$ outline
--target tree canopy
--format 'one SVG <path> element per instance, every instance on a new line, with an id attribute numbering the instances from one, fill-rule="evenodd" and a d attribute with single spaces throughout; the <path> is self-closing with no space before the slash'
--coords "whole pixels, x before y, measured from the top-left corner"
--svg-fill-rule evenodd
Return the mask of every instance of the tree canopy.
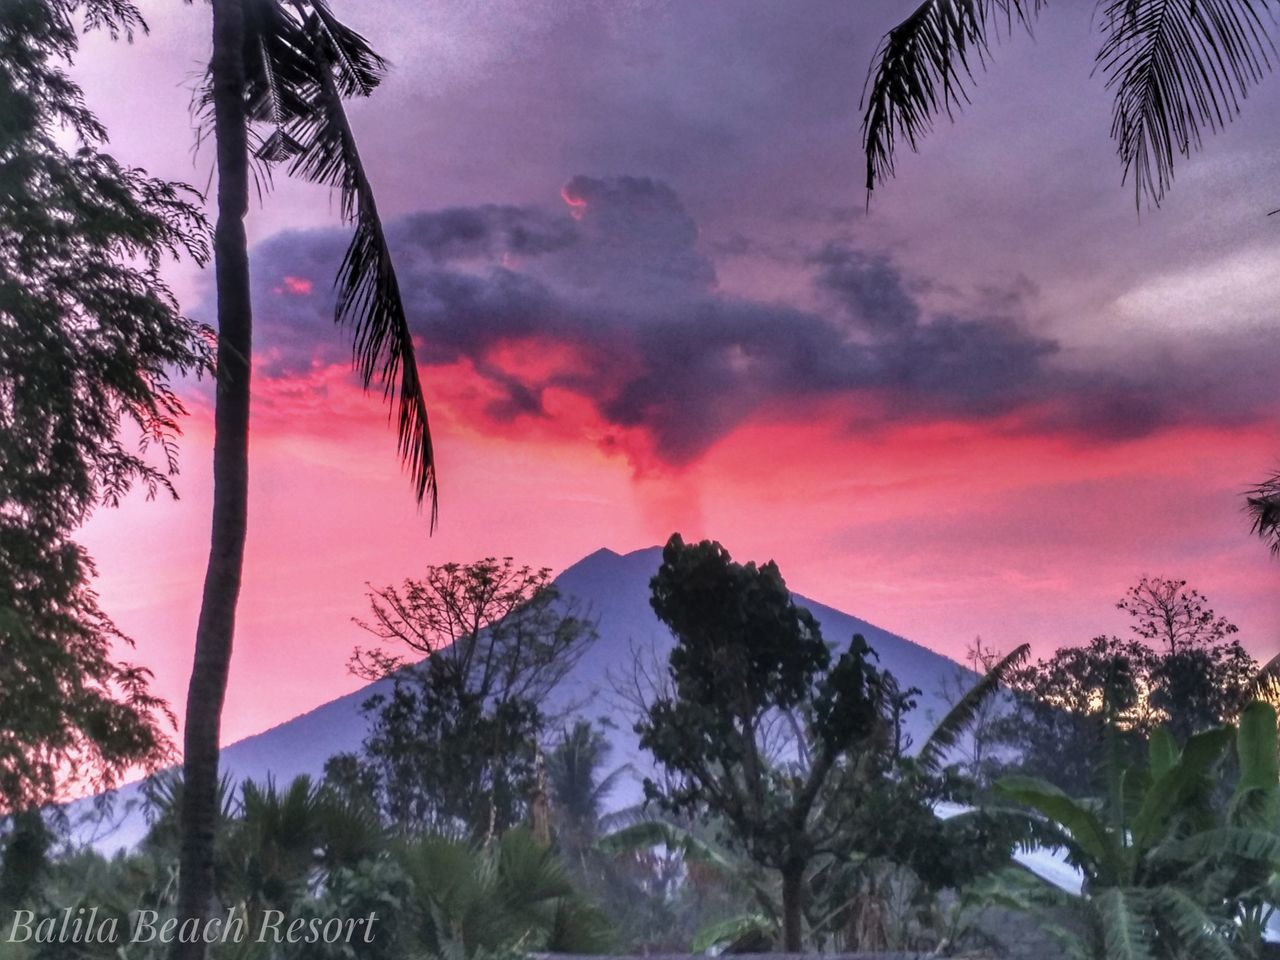
<path id="1" fill-rule="evenodd" d="M 834 660 L 811 613 L 795 604 L 776 565 L 735 564 L 721 544 L 708 541 L 686 545 L 677 533 L 665 545 L 661 567 L 652 581 L 652 607 L 677 639 L 669 660 L 671 691 L 657 696 L 637 725 L 640 742 L 673 777 L 664 791 L 647 779 L 646 795 L 676 813 L 710 811 L 730 824 L 732 838 L 756 861 L 781 872 L 783 881 L 783 935 L 788 951 L 800 949 L 804 871 L 819 849 L 834 842 L 838 824 L 822 814 L 839 808 L 828 804 L 843 761 L 858 752 L 881 757 L 892 749 L 895 732 L 892 716 L 904 697 L 891 676 L 875 668 L 874 654 L 860 635 Z"/>
<path id="2" fill-rule="evenodd" d="M 77 48 L 76 13 L 83 12 L 85 25 L 126 33 L 144 26 L 131 5 L 104 0 L 15 0 L 0 5 L 0 458 L 0 706 L 0 805 L 12 808 L 41 803 L 78 788 L 105 786 L 134 764 L 156 762 L 167 749 L 163 705 L 148 689 L 149 671 L 114 658 L 128 642 L 102 610 L 92 589 L 93 563 L 72 535 L 96 504 L 115 504 L 131 487 L 141 486 L 149 496 L 172 491 L 179 421 L 184 412 L 171 378 L 203 370 L 208 363 L 208 332 L 182 315 L 159 270 L 165 257 L 187 255 L 202 263 L 207 255 L 207 234 L 194 192 L 119 163 L 101 149 L 107 134 L 62 68 Z M 71 132 L 75 145 L 65 146 L 59 130 Z"/>
<path id="3" fill-rule="evenodd" d="M 392 690 L 372 697 L 364 706 L 372 724 L 355 769 L 345 760 L 347 778 L 371 785 L 386 816 L 403 829 L 462 830 L 477 838 L 489 838 L 523 821 L 539 779 L 540 739 L 548 720 L 548 698 L 596 636 L 594 625 L 557 591 L 547 570 L 517 566 L 511 558 L 489 558 L 473 563 L 430 566 L 422 577 L 370 592 L 371 619 L 357 623 L 390 647 L 358 648 L 352 658 L 353 671 L 368 679 L 391 677 Z"/>

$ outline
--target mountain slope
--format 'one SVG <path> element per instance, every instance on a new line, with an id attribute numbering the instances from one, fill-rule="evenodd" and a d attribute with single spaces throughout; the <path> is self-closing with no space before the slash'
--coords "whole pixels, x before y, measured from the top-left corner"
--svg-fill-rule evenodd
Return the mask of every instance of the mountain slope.
<path id="1" fill-rule="evenodd" d="M 565 570 L 555 581 L 565 598 L 572 598 L 598 622 L 599 640 L 578 663 L 549 707 L 554 712 L 569 710 L 591 720 L 602 719 L 609 723 L 613 765 L 632 764 L 632 777 L 622 779 L 609 801 L 617 808 L 640 799 L 640 780 L 650 767 L 641 754 L 627 712 L 613 688 L 610 678 L 628 675 L 634 650 L 650 651 L 664 661 L 673 639 L 649 607 L 649 581 L 661 563 L 661 548 L 655 547 L 620 555 L 606 548 L 596 551 Z M 236 779 L 264 780 L 269 774 L 281 782 L 303 773 L 319 776 L 328 756 L 358 749 L 366 731 L 360 706 L 372 693 L 390 686 L 390 681 L 382 681 L 332 701 L 270 729 L 227 746 L 222 752 L 222 767 Z M 879 655 L 881 665 L 894 673 L 902 685 L 921 688 L 920 707 L 912 716 L 908 728 L 918 741 L 929 728 L 929 715 L 943 708 L 936 694 L 942 680 L 962 670 L 954 661 L 848 614 L 796 596 L 817 618 L 826 640 L 843 647 L 854 633 L 862 633 Z M 146 825 L 139 808 L 136 784 L 118 791 L 118 826 L 94 842 L 103 850 L 130 845 L 142 836 Z"/>

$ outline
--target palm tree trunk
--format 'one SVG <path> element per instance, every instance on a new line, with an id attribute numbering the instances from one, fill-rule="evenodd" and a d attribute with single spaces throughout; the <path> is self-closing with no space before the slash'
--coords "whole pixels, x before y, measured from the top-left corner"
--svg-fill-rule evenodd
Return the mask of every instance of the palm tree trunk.
<path id="1" fill-rule="evenodd" d="M 803 923 L 802 905 L 805 862 L 793 859 L 782 868 L 782 916 L 783 949 L 785 953 L 797 954 L 803 951 L 802 931 Z"/>
<path id="2" fill-rule="evenodd" d="M 213 850 L 218 818 L 218 756 L 221 716 L 232 648 L 236 605 L 241 582 L 247 511 L 247 461 L 250 395 L 251 317 L 248 257 L 244 221 L 248 203 L 248 165 L 242 48 L 244 25 L 243 0 L 213 0 L 213 52 L 211 66 L 218 179 L 215 251 L 218 333 L 213 471 L 214 475 L 211 543 L 187 699 L 184 738 L 184 786 L 180 813 L 181 839 L 178 915 L 184 922 L 209 915 L 213 892 L 214 874 Z M 205 944 L 174 942 L 173 960 L 203 960 Z"/>

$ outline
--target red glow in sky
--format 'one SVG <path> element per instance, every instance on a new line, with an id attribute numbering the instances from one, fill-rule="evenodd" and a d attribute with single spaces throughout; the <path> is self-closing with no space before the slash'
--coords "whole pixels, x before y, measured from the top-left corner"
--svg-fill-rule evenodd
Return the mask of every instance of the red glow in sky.
<path id="1" fill-rule="evenodd" d="M 437 402 L 432 415 L 442 456 L 441 525 L 433 537 L 412 502 L 379 401 L 355 388 L 344 365 L 285 380 L 259 379 L 252 437 L 251 531 L 225 732 L 231 742 L 359 686 L 345 671 L 346 658 L 362 636 L 350 620 L 365 613 L 365 583 L 393 583 L 434 563 L 500 554 L 560 569 L 603 545 L 622 552 L 662 542 L 672 532 L 720 539 L 740 559 L 777 559 L 792 588 L 955 656 L 977 635 L 1000 647 L 1030 641 L 1040 652 L 1126 627 L 1112 603 L 1144 573 L 1186 577 L 1239 625 L 1246 644 L 1261 657 L 1274 641 L 1273 569 L 1264 551 L 1244 536 L 1239 508 L 1240 464 L 1269 451 L 1276 425 L 1230 431 L 1174 430 L 1129 443 L 1097 445 L 944 420 L 863 434 L 846 428 L 841 403 L 751 420 L 686 469 L 650 468 L 637 476 L 632 459 L 610 445 L 608 432 L 571 396 L 551 403 L 554 417 L 499 430 L 476 418 L 469 368 L 423 368 Z M 94 516 L 85 537 L 103 572 L 100 585 L 107 608 L 139 643 L 138 659 L 155 667 L 159 690 L 174 703 L 182 702 L 207 541 L 209 418 L 198 408 L 185 433 L 181 503 L 145 503 L 139 496 Z M 513 347 L 502 360 L 514 365 L 521 353 Z"/>
<path id="2" fill-rule="evenodd" d="M 295 296 L 306 296 L 312 294 L 313 284 L 310 279 L 287 275 L 283 279 L 280 286 L 273 288 L 273 292 L 284 295 Z"/>
<path id="3" fill-rule="evenodd" d="M 562 187 L 560 193 L 564 202 L 569 208 L 570 215 L 576 220 L 580 220 L 585 216 L 588 206 L 587 200 L 572 193 L 567 185 Z"/>
<path id="4" fill-rule="evenodd" d="M 353 106 L 352 117 L 394 244 L 402 244 L 428 213 L 465 214 L 509 230 L 490 246 L 462 244 L 455 288 L 501 275 L 472 300 L 445 347 L 431 338 L 448 317 L 412 317 L 439 460 L 441 525 L 433 537 L 398 464 L 385 406 L 353 384 L 344 337 L 319 304 L 331 289 L 332 265 L 304 258 L 269 269 L 260 251 L 271 241 L 299 250 L 340 218 L 325 190 L 283 177 L 246 220 L 261 283 L 251 445 L 249 543 L 224 731 L 228 741 L 259 731 L 360 685 L 344 668 L 366 609 L 365 585 L 397 582 L 430 564 L 505 555 L 558 570 L 602 546 L 622 552 L 659 543 L 672 533 L 720 539 L 740 560 L 776 558 L 793 589 L 954 656 L 977 636 L 1004 649 L 1027 640 L 1040 652 L 1127 628 L 1114 603 L 1143 574 L 1185 578 L 1240 627 L 1240 639 L 1261 659 L 1280 649 L 1279 567 L 1248 533 L 1241 493 L 1280 457 L 1280 409 L 1248 391 L 1275 378 L 1275 223 L 1261 215 L 1274 206 L 1275 130 L 1264 120 L 1280 108 L 1280 77 L 1250 95 L 1250 115 L 1191 162 L 1162 209 L 1137 219 L 1105 135 L 1109 106 L 1100 88 L 1080 82 L 1091 9 L 1062 5 L 1036 44 L 1010 43 L 963 119 L 911 154 L 869 207 L 857 168 L 858 114 L 850 98 L 887 23 L 884 4 L 788 4 L 772 0 L 647 5 L 488 3 L 481 18 L 470 3 L 347 2 L 341 11 L 395 66 L 376 95 Z M 745 327 L 775 308 L 851 322 L 811 278 L 830 245 L 853 245 L 900 266 L 902 290 L 867 286 L 873 305 L 892 315 L 903 291 L 930 317 L 914 334 L 962 334 L 974 317 L 1002 319 L 1055 342 L 1054 370 L 1141 374 L 1125 401 L 1142 412 L 1179 358 L 1201 381 L 1173 384 L 1185 414 L 1125 430 L 1060 429 L 1051 409 L 953 404 L 897 417 L 900 406 L 953 374 L 946 341 L 925 373 L 908 368 L 881 390 L 768 390 L 769 355 L 795 347 L 785 336 L 752 341 L 754 353 L 726 334 L 720 362 L 691 363 L 702 325 L 746 302 Z M 176 503 L 133 498 L 94 515 L 82 537 L 98 564 L 103 606 L 139 646 L 129 657 L 154 669 L 157 689 L 182 713 L 209 536 L 211 415 L 203 393 L 192 396 Z M 145 3 L 152 33 L 132 46 L 90 36 L 75 71 L 121 159 L 171 179 L 204 183 L 213 154 L 191 156 L 188 77 L 209 51 L 208 6 Z M 657 407 L 682 422 L 680 403 L 706 386 L 710 440 L 672 466 L 643 417 Z M 611 207 L 607 191 L 586 200 L 562 184 L 618 174 L 633 178 L 634 205 Z M 183 309 L 210 320 L 211 272 L 175 268 Z M 443 243 L 414 276 L 416 303 L 437 304 L 429 281 L 453 264 Z M 629 338 L 680 322 L 690 331 L 642 357 Z M 711 388 L 737 377 L 752 404 L 745 416 Z M 492 291 L 546 293 L 541 314 L 523 312 Z M 649 394 L 621 400 L 607 388 L 647 370 Z M 813 381 L 831 374 L 826 354 L 791 352 Z M 675 309 L 691 287 L 719 298 L 706 311 Z M 497 315 L 515 332 L 480 341 L 473 327 Z M 572 230 L 552 280 L 543 246 Z M 321 356 L 290 322 L 313 311 Z M 615 310 L 607 351 L 585 342 Z M 1202 391 L 1222 401 L 1215 420 L 1198 416 Z M 539 235 L 510 228 L 528 211 Z M 609 246 L 632 226 L 633 246 Z M 1213 351 L 1244 344 L 1226 363 Z M 588 401 L 582 382 L 606 385 Z"/>

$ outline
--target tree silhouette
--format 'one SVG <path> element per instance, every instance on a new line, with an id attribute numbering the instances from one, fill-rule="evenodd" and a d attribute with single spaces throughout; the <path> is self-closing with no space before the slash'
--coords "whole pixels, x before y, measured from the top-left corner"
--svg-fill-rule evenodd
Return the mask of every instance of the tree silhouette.
<path id="1" fill-rule="evenodd" d="M 1251 88 L 1272 70 L 1277 53 L 1272 34 L 1276 23 L 1271 5 L 1253 0 L 1101 0 L 1096 7 L 1101 42 L 1094 61 L 1113 97 L 1111 132 L 1126 180 L 1132 177 L 1136 204 L 1159 204 L 1172 184 L 1175 160 L 1201 147 L 1203 131 L 1216 132 L 1237 116 Z M 863 140 L 868 194 L 894 174 L 895 152 L 901 139 L 914 151 L 939 113 L 951 118 L 968 100 L 975 67 L 986 67 L 993 41 L 1032 24 L 1045 0 L 926 0 L 884 36 L 874 55 L 863 96 Z M 1280 556 L 1280 478 L 1277 474 L 1247 495 L 1247 507 L 1256 533 Z"/>
<path id="2" fill-rule="evenodd" d="M 389 648 L 357 648 L 350 666 L 363 679 L 391 678 L 391 691 L 373 696 L 362 707 L 371 721 L 356 776 L 374 784 L 384 814 L 400 829 L 464 830 L 484 843 L 522 821 L 538 784 L 539 740 L 546 723 L 546 700 L 597 636 L 592 621 L 578 615 L 576 602 L 562 598 L 546 570 L 517 566 L 511 558 L 488 558 L 473 563 L 432 565 L 421 578 L 370 591 L 371 618 L 355 622 Z"/>
<path id="3" fill-rule="evenodd" d="M 1266 5 L 1249 0 L 1103 0 L 1098 4 L 1096 25 L 1102 39 L 1094 61 L 1114 99 L 1111 129 L 1126 180 L 1132 175 L 1136 202 L 1159 203 L 1172 183 L 1175 156 L 1187 156 L 1201 145 L 1203 131 L 1216 132 L 1237 115 L 1249 89 L 1271 70 L 1275 53 Z M 986 68 L 993 41 L 1030 26 L 1045 4 L 1043 0 L 927 0 L 887 33 L 874 54 L 863 99 L 863 131 L 868 191 L 893 175 L 896 145 L 901 138 L 914 150 L 939 113 L 952 117 L 968 100 L 975 67 Z"/>
<path id="4" fill-rule="evenodd" d="M 1252 521 L 1252 531 L 1268 544 L 1273 556 L 1280 556 L 1280 472 L 1260 484 L 1248 493 L 1246 500 L 1247 510 Z"/>
<path id="5" fill-rule="evenodd" d="M 214 132 L 218 181 L 215 244 L 218 339 L 211 541 L 186 710 L 179 914 L 184 920 L 205 916 L 212 891 L 220 723 L 231 654 L 246 535 L 252 319 L 245 226 L 251 158 L 339 191 L 343 217 L 355 230 L 338 270 L 336 320 L 353 332 L 354 364 L 366 388 L 376 379 L 397 409 L 399 451 L 409 470 L 419 502 L 430 499 L 433 524 L 436 504 L 436 473 L 425 402 L 415 360 L 411 334 L 373 193 L 344 108 L 343 99 L 368 96 L 379 84 L 386 65 L 361 36 L 338 21 L 323 0 L 212 0 L 213 50 L 201 107 Z M 176 942 L 172 955 L 179 960 L 200 960 L 204 944 Z"/>
<path id="6" fill-rule="evenodd" d="M 11 812 L 66 798 L 71 791 L 107 788 L 137 764 L 155 764 L 167 756 L 166 706 L 149 692 L 149 670 L 117 660 L 117 647 L 130 645 L 100 607 L 92 586 L 94 563 L 72 536 L 96 505 L 114 505 L 135 485 L 152 495 L 171 493 L 182 405 L 169 379 L 207 368 L 207 331 L 183 316 L 159 273 L 164 258 L 186 254 L 201 262 L 207 257 L 207 229 L 191 189 L 149 177 L 101 152 L 106 133 L 63 68 L 78 48 L 77 22 L 128 37 L 144 26 L 130 5 L 107 0 L 13 0 L 0 5 L 0 543 L 0 812 Z"/>
<path id="7" fill-rule="evenodd" d="M 663 562 L 652 582 L 652 608 L 677 638 L 669 659 L 670 693 L 656 696 L 636 727 L 641 744 L 669 774 L 671 783 L 662 791 L 651 779 L 645 782 L 646 796 L 674 813 L 712 814 L 728 823 L 730 839 L 762 866 L 780 872 L 782 883 L 782 933 L 786 952 L 801 950 L 806 870 L 819 851 L 840 829 L 829 802 L 839 791 L 847 758 L 857 755 L 874 765 L 896 749 L 893 717 L 904 699 L 891 675 L 874 667 L 874 654 L 860 635 L 834 660 L 811 613 L 795 605 L 775 564 L 736 564 L 718 542 L 687 544 L 674 534 L 663 549 Z"/>

